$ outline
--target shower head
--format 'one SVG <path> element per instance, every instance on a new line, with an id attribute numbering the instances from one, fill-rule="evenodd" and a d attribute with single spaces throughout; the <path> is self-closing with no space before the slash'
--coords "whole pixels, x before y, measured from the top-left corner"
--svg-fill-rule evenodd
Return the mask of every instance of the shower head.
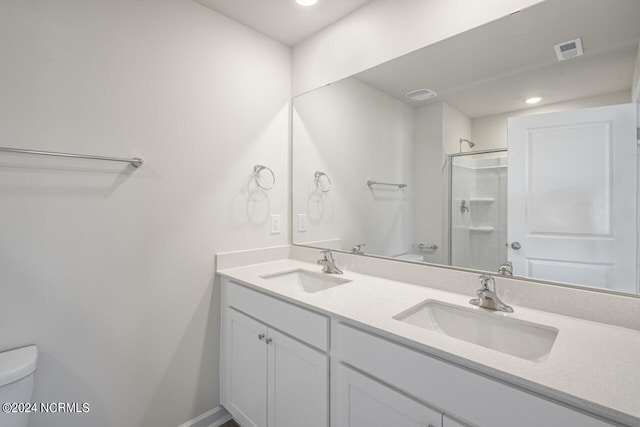
<path id="1" fill-rule="evenodd" d="M 475 143 L 467 139 L 460 138 L 459 142 L 460 142 L 461 145 L 464 142 L 468 143 L 469 147 L 472 148 L 475 146 Z"/>
<path id="2" fill-rule="evenodd" d="M 462 153 L 462 143 L 465 142 L 469 145 L 469 148 L 473 148 L 475 145 L 475 143 L 467 139 L 460 138 L 459 140 L 460 148 L 459 152 Z"/>

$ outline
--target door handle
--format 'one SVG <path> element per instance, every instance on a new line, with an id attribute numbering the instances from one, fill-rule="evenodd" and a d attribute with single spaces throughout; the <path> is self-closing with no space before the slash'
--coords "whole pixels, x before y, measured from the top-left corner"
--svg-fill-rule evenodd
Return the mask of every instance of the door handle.
<path id="1" fill-rule="evenodd" d="M 521 245 L 520 243 L 516 241 L 516 242 L 511 243 L 511 248 L 515 250 L 517 250 L 521 249 Z"/>

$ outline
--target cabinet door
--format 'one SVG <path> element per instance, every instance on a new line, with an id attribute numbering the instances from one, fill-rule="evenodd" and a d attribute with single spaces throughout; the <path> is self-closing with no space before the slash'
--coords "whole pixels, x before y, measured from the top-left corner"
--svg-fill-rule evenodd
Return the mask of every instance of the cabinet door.
<path id="1" fill-rule="evenodd" d="M 267 348 L 265 344 L 267 332 L 266 326 L 232 309 L 227 309 L 226 342 L 226 385 L 225 407 L 243 427 L 267 427 Z"/>
<path id="2" fill-rule="evenodd" d="M 461 423 L 450 418 L 446 415 L 444 415 L 443 418 L 443 427 L 469 427 L 468 425 L 464 424 Z"/>
<path id="3" fill-rule="evenodd" d="M 339 427 L 442 427 L 442 414 L 402 394 L 343 365 L 339 365 L 337 381 L 337 423 Z"/>
<path id="4" fill-rule="evenodd" d="M 269 328 L 267 340 L 268 344 L 269 361 L 268 382 L 269 386 L 268 401 L 269 427 L 328 427 L 328 356 L 277 331 Z"/>

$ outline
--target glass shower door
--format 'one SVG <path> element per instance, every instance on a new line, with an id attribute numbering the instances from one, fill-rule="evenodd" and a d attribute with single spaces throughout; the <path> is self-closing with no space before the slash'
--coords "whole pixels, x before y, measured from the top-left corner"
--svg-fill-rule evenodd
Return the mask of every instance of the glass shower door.
<path id="1" fill-rule="evenodd" d="M 449 233 L 450 263 L 454 266 L 497 272 L 500 265 L 507 261 L 507 150 L 493 150 L 484 152 L 455 154 L 450 156 Z"/>

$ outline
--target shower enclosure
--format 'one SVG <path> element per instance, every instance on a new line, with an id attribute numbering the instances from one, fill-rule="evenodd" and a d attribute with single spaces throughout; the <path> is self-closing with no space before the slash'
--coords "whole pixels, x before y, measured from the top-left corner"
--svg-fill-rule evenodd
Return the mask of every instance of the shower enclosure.
<path id="1" fill-rule="evenodd" d="M 500 265 L 507 261 L 507 149 L 501 149 L 453 154 L 449 156 L 449 250 L 450 264 L 454 266 L 497 272 Z"/>

